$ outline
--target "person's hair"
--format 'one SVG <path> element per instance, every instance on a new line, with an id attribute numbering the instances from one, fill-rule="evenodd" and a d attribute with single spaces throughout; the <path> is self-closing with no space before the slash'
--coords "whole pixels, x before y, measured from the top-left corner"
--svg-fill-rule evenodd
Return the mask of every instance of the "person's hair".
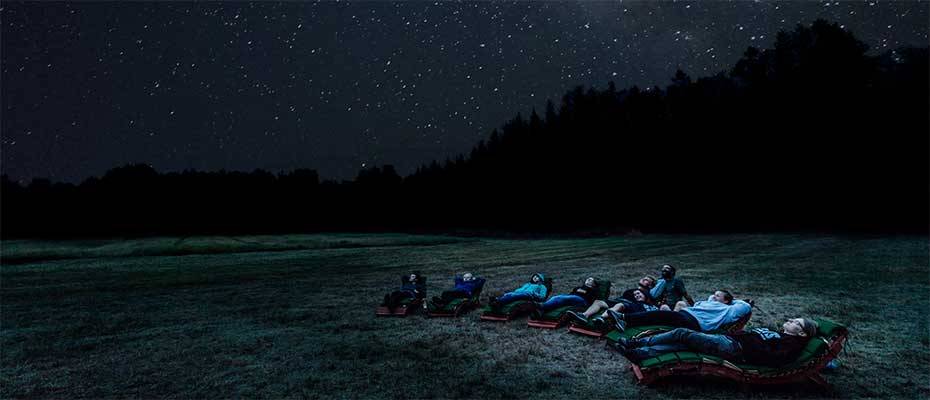
<path id="1" fill-rule="evenodd" d="M 801 318 L 802 324 L 802 329 L 808 338 L 815 336 L 819 328 L 818 323 L 810 319 L 805 318 Z"/>
<path id="2" fill-rule="evenodd" d="M 657 280 L 656 278 L 650 275 L 647 275 L 643 278 L 648 279 L 652 282 L 651 283 L 650 287 L 655 287 Z"/>
<path id="3" fill-rule="evenodd" d="M 733 298 L 733 296 L 729 291 L 725 290 L 717 290 L 724 294 L 724 299 L 726 303 L 728 303 L 732 302 Z"/>

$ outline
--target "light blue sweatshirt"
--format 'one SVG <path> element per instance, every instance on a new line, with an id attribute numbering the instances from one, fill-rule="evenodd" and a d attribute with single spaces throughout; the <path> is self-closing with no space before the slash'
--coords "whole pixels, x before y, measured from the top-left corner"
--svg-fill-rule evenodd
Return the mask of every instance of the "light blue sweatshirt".
<path id="1" fill-rule="evenodd" d="M 539 284 L 532 283 L 532 281 L 525 284 L 520 287 L 511 293 L 517 294 L 521 294 L 526 293 L 533 295 L 539 299 L 545 299 L 547 294 L 547 289 L 544 283 L 545 279 L 543 273 L 538 273 L 533 276 L 539 276 L 540 280 Z"/>
<path id="2" fill-rule="evenodd" d="M 747 303 L 741 300 L 734 299 L 730 305 L 715 301 L 712 294 L 707 301 L 698 301 L 694 305 L 683 310 L 696 318 L 703 332 L 716 330 L 723 326 L 734 322 L 751 312 L 751 306 Z"/>

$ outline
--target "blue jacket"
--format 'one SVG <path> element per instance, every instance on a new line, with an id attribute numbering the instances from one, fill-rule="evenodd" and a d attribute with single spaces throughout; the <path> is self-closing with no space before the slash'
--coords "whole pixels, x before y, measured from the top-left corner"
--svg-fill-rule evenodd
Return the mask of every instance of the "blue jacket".
<path id="1" fill-rule="evenodd" d="M 454 291 L 460 291 L 465 292 L 469 297 L 473 296 L 474 292 L 482 287 L 485 281 L 485 278 L 475 278 L 470 281 L 465 282 L 461 276 L 457 276 L 454 281 L 455 283 Z"/>
<path id="2" fill-rule="evenodd" d="M 517 289 L 511 293 L 518 294 L 531 294 L 539 300 L 545 299 L 547 295 L 547 289 L 545 285 L 545 279 L 543 273 L 538 273 L 533 275 L 534 276 L 538 276 L 540 280 L 540 283 L 532 283 L 532 277 L 530 282 L 526 283 Z"/>

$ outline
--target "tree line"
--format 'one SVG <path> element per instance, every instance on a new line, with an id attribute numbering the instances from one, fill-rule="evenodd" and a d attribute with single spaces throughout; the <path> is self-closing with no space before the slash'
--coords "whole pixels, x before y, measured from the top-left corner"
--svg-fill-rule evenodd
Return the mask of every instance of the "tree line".
<path id="1" fill-rule="evenodd" d="M 464 155 L 422 166 L 404 178 L 389 165 L 363 169 L 352 182 L 321 181 L 315 170 L 300 169 L 275 175 L 260 169 L 250 173 L 190 171 L 159 173 L 145 163 L 123 166 L 74 186 L 36 178 L 26 187 L 2 177 L 2 231 L 3 237 L 271 233 L 348 230 L 512 230 L 521 231 L 634 230 L 659 232 L 808 231 L 903 232 L 925 233 L 928 229 L 928 147 L 930 99 L 928 48 L 901 48 L 870 57 L 865 44 L 835 24 L 821 20 L 778 33 L 772 49 L 749 48 L 729 71 L 695 80 L 679 69 L 667 87 L 617 89 L 612 81 L 603 89 L 577 87 L 563 96 L 558 107 L 550 100 L 541 116 L 534 109 L 527 118 L 519 113 Z"/>

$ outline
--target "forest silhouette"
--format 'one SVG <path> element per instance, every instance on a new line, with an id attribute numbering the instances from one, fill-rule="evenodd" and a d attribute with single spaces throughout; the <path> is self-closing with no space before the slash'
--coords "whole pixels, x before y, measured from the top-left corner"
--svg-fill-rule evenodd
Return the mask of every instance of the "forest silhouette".
<path id="1" fill-rule="evenodd" d="M 192 171 L 160 173 L 144 163 L 121 166 L 76 185 L 35 179 L 25 186 L 2 176 L 2 234 L 4 238 L 37 237 L 121 236 L 359 231 L 678 232 L 816 231 L 823 232 L 927 233 L 928 225 L 930 106 L 928 48 L 902 48 L 871 56 L 866 45 L 838 25 L 819 20 L 777 35 L 773 49 L 749 48 L 730 71 L 694 80 L 680 69 L 667 87 L 617 89 L 612 81 L 603 89 L 577 87 L 563 96 L 558 107 L 550 99 L 543 113 L 518 114 L 465 155 L 424 165 L 404 178 L 389 164 L 361 170 L 353 181 L 322 181 L 315 170 L 301 169 L 275 175 L 269 172 Z"/>

